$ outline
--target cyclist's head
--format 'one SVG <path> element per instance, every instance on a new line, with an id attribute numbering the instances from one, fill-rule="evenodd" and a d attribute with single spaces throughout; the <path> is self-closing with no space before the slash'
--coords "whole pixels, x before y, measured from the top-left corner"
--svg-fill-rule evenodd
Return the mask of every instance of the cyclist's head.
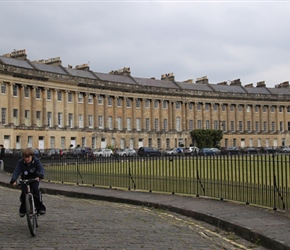
<path id="1" fill-rule="evenodd" d="M 33 157 L 34 155 L 34 150 L 31 148 L 27 148 L 22 151 L 22 156 L 23 158 L 27 158 L 31 156 Z"/>

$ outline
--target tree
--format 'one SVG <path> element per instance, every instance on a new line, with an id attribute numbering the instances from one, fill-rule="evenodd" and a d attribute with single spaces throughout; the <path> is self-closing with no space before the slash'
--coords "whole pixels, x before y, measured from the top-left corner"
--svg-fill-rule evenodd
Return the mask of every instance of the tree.
<path id="1" fill-rule="evenodd" d="M 223 131 L 221 130 L 202 129 L 199 129 L 191 131 L 191 136 L 193 141 L 195 140 L 199 148 L 206 148 L 204 147 L 210 148 L 214 147 L 219 148 L 220 146 L 220 141 L 222 140 L 223 136 Z"/>

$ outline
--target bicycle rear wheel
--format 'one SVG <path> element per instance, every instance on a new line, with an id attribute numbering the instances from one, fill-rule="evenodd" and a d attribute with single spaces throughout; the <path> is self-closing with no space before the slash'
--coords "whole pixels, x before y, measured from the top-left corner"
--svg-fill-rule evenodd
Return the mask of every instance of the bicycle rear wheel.
<path id="1" fill-rule="evenodd" d="M 37 221 L 37 215 L 35 210 L 34 199 L 32 194 L 31 193 L 27 193 L 25 199 L 26 213 L 27 221 L 29 229 L 30 232 L 32 236 L 34 236 L 36 235 Z"/>

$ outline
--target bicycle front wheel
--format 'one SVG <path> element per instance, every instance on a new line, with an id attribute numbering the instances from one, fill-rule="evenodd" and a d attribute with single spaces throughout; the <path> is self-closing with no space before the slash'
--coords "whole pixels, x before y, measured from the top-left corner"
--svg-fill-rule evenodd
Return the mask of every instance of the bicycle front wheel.
<path id="1" fill-rule="evenodd" d="M 35 210 L 34 199 L 32 194 L 31 193 L 27 193 L 25 199 L 26 213 L 27 221 L 29 229 L 30 232 L 32 236 L 34 236 L 36 235 L 37 219 L 37 215 Z"/>

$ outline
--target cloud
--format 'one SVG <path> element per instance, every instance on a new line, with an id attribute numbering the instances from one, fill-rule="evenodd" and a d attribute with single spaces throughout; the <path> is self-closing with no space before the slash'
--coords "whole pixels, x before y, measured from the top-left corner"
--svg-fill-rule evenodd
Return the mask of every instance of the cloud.
<path id="1" fill-rule="evenodd" d="M 134 2 L 123 1 L 93 2 L 86 1 L 80 2 L 68 1 L 50 2 L 40 1 L 32 2 L 24 1 L 15 3 L 11 2 L 0 2 L 2 13 L 0 21 L 5 24 L 0 40 L 1 46 L 1 54 L 10 52 L 14 49 L 26 49 L 30 60 L 45 59 L 60 56 L 64 66 L 81 64 L 89 62 L 91 70 L 106 73 L 112 70 L 131 66 L 132 76 L 160 78 L 161 74 L 174 72 L 176 80 L 181 81 L 207 75 L 211 83 L 240 78 L 243 83 L 254 83 L 262 80 L 266 81 L 268 87 L 290 79 L 289 66 L 289 48 L 290 32 L 288 28 L 290 3 L 274 2 L 244 2 L 240 1 L 224 2 L 154 2 L 150 1 Z"/>

